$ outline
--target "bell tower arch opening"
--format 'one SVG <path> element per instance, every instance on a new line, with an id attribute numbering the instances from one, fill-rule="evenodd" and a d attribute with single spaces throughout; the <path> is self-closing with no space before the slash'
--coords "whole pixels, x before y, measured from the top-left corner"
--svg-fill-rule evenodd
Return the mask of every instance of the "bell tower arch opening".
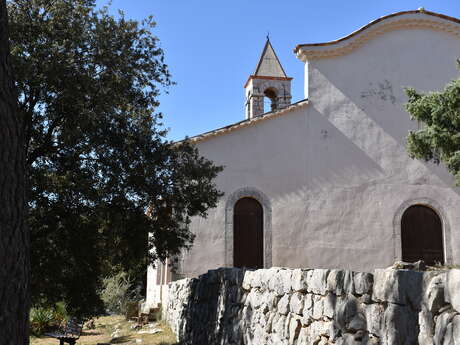
<path id="1" fill-rule="evenodd" d="M 269 88 L 264 91 L 264 113 L 272 111 L 275 111 L 278 107 L 277 102 L 277 98 L 278 98 L 276 90 L 272 88 Z"/>
<path id="2" fill-rule="evenodd" d="M 275 111 L 284 108 L 291 104 L 291 78 L 287 76 L 268 38 L 265 45 L 254 74 L 250 75 L 245 85 L 246 95 L 246 101 L 245 105 L 246 119 L 250 119 L 270 111 Z"/>

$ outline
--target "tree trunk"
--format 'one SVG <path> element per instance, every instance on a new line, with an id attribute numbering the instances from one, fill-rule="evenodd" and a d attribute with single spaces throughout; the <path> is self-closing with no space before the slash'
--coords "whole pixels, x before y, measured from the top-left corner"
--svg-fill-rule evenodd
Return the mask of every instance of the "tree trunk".
<path id="1" fill-rule="evenodd" d="M 23 139 L 23 125 L 17 107 L 17 97 L 10 67 L 6 0 L 0 0 L 0 345 L 21 345 L 29 343 L 28 332 L 29 286 L 29 235 L 25 220 L 25 159 Z"/>

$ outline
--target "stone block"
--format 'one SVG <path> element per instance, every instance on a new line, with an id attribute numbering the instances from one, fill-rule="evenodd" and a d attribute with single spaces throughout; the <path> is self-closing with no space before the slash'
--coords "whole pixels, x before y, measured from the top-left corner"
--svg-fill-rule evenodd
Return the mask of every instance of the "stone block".
<path id="1" fill-rule="evenodd" d="M 344 293 L 343 284 L 344 274 L 344 270 L 343 270 L 334 269 L 329 272 L 327 280 L 327 290 L 334 293 L 335 295 L 339 296 L 343 294 Z"/>
<path id="2" fill-rule="evenodd" d="M 242 284 L 242 288 L 246 290 L 250 290 L 252 287 L 252 282 L 253 276 L 255 273 L 255 271 L 252 271 L 248 270 L 244 272 L 244 275 Z"/>
<path id="3" fill-rule="evenodd" d="M 297 339 L 299 335 L 300 331 L 302 327 L 301 323 L 300 318 L 298 315 L 294 315 L 290 320 L 289 329 L 289 344 L 291 345 L 295 345 Z"/>
<path id="4" fill-rule="evenodd" d="M 301 315 L 303 310 L 304 302 L 305 295 L 301 293 L 297 292 L 296 292 L 292 294 L 290 300 L 290 311 L 296 314 Z"/>
<path id="5" fill-rule="evenodd" d="M 304 325 L 308 325 L 312 322 L 313 314 L 313 296 L 315 295 L 310 294 L 306 294 L 304 298 L 304 305 L 302 315 L 303 315 L 302 320 L 302 324 Z"/>
<path id="6" fill-rule="evenodd" d="M 429 311 L 434 314 L 437 314 L 440 309 L 446 304 L 445 297 L 445 274 L 441 274 L 433 277 L 429 281 L 426 288 L 424 299 L 424 303 Z"/>
<path id="7" fill-rule="evenodd" d="M 325 269 L 316 269 L 308 272 L 307 277 L 307 283 L 308 287 L 307 288 L 308 292 L 315 293 L 313 294 L 325 295 L 327 291 L 327 278 L 330 271 L 331 270 Z"/>
<path id="8" fill-rule="evenodd" d="M 452 269 L 447 273 L 446 280 L 446 286 L 445 293 L 446 301 L 451 304 L 456 311 L 460 313 L 460 269 Z"/>
<path id="9" fill-rule="evenodd" d="M 276 294 L 273 292 L 266 290 L 263 294 L 262 301 L 263 299 L 263 303 L 262 307 L 264 312 L 272 312 L 276 307 L 278 302 L 278 298 Z"/>
<path id="10" fill-rule="evenodd" d="M 308 282 L 307 279 L 309 270 L 305 269 L 295 269 L 293 270 L 292 271 L 292 290 L 298 292 L 303 292 L 307 291 L 308 286 Z"/>
<path id="11" fill-rule="evenodd" d="M 453 328 L 451 323 L 456 315 L 456 314 L 450 311 L 446 311 L 438 316 L 436 319 L 435 330 L 434 334 L 433 341 L 435 345 L 451 345 L 454 343 L 445 343 L 444 341 L 447 335 L 447 339 L 454 337 L 453 336 Z"/>
<path id="12" fill-rule="evenodd" d="M 313 299 L 312 297 L 313 303 L 313 313 L 312 315 L 313 319 L 317 320 L 322 319 L 322 318 L 324 314 L 324 299 L 322 296 L 318 295 L 313 295 Z"/>
<path id="13" fill-rule="evenodd" d="M 357 298 L 351 295 L 341 296 L 343 297 L 338 298 L 335 311 L 334 320 L 337 326 L 343 331 L 347 330 L 348 323 L 357 315 L 358 311 L 358 302 Z"/>
<path id="14" fill-rule="evenodd" d="M 347 325 L 347 330 L 349 330 L 353 332 L 356 332 L 362 330 L 366 330 L 367 328 L 367 324 L 365 316 L 360 312 L 353 317 Z"/>
<path id="15" fill-rule="evenodd" d="M 384 313 L 384 309 L 383 305 L 375 303 L 376 304 L 372 304 L 364 305 L 364 314 L 366 319 L 367 327 L 367 331 L 375 335 L 380 336 L 382 335 L 381 331 L 382 329 L 383 317 Z"/>
<path id="16" fill-rule="evenodd" d="M 419 323 L 419 330 L 418 341 L 420 345 L 434 345 L 433 341 L 434 331 L 434 326 L 433 314 L 424 306 L 418 315 Z"/>
<path id="17" fill-rule="evenodd" d="M 286 294 L 282 296 L 277 305 L 278 314 L 279 313 L 285 315 L 287 315 L 290 310 L 290 304 L 289 306 L 290 300 L 290 295 Z"/>
<path id="18" fill-rule="evenodd" d="M 278 314 L 278 316 L 273 319 L 272 332 L 273 332 L 277 334 L 283 339 L 285 339 L 285 326 L 286 316 L 284 315 Z"/>
<path id="19" fill-rule="evenodd" d="M 355 294 L 354 277 L 354 275 L 352 271 L 346 270 L 344 271 L 343 282 L 343 289 L 344 293 L 349 294 Z"/>
<path id="20" fill-rule="evenodd" d="M 418 319 L 411 308 L 390 303 L 386 307 L 383 318 L 382 339 L 384 344 L 399 345 L 416 344 L 418 339 Z"/>
<path id="21" fill-rule="evenodd" d="M 279 269 L 272 275 L 271 275 L 269 283 L 269 288 L 270 290 L 275 292 L 278 296 L 282 296 L 283 295 L 291 292 L 291 276 L 292 272 L 291 270 L 283 269 Z"/>
<path id="22" fill-rule="evenodd" d="M 361 272 L 357 272 L 353 274 L 354 287 L 355 293 L 359 295 L 370 294 L 372 293 L 373 279 L 373 275 L 369 273 Z"/>
<path id="23" fill-rule="evenodd" d="M 250 306 L 252 309 L 256 309 L 260 308 L 263 304 L 264 303 L 263 294 L 260 290 L 256 289 L 252 289 L 249 293 L 248 295 L 246 304 Z"/>
<path id="24" fill-rule="evenodd" d="M 455 315 L 452 321 L 453 328 L 452 332 L 454 341 L 453 344 L 454 345 L 460 345 L 460 315 Z"/>
<path id="25" fill-rule="evenodd" d="M 372 299 L 378 302 L 388 302 L 403 305 L 410 305 L 417 310 L 419 311 L 422 297 L 423 277 L 423 272 L 405 270 L 383 269 L 377 269 L 374 273 L 374 279 Z"/>
<path id="26" fill-rule="evenodd" d="M 336 302 L 337 298 L 335 294 L 331 293 L 328 293 L 325 298 L 324 300 L 323 309 L 323 315 L 331 319 L 334 317 L 334 314 L 336 306 Z"/>

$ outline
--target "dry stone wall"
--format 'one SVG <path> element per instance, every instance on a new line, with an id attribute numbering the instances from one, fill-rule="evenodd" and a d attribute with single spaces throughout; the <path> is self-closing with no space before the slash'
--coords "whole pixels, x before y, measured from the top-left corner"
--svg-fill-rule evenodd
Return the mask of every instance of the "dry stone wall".
<path id="1" fill-rule="evenodd" d="M 378 269 L 373 274 L 345 270 L 272 268 L 252 271 L 233 268 L 226 268 L 211 271 L 197 278 L 181 280 L 170 284 L 168 301 L 163 307 L 164 316 L 183 345 L 311 345 L 344 344 L 421 345 L 460 345 L 460 270 L 438 271 L 420 271 L 400 269 Z"/>

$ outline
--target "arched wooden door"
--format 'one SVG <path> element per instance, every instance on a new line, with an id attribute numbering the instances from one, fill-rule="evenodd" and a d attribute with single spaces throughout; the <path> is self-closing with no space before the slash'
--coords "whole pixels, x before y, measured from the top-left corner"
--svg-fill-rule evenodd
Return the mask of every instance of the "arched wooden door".
<path id="1" fill-rule="evenodd" d="M 442 224 L 441 220 L 435 211 L 428 207 L 420 205 L 415 205 L 408 208 L 404 213 L 402 217 L 401 224 L 402 260 L 406 262 L 414 262 L 422 259 L 426 264 L 431 265 L 438 263 L 444 264 L 444 256 L 443 241 Z"/>
<path id="2" fill-rule="evenodd" d="M 235 267 L 259 268 L 263 268 L 263 209 L 260 203 L 256 199 L 246 197 L 237 201 L 234 207 L 233 226 L 233 262 Z"/>

